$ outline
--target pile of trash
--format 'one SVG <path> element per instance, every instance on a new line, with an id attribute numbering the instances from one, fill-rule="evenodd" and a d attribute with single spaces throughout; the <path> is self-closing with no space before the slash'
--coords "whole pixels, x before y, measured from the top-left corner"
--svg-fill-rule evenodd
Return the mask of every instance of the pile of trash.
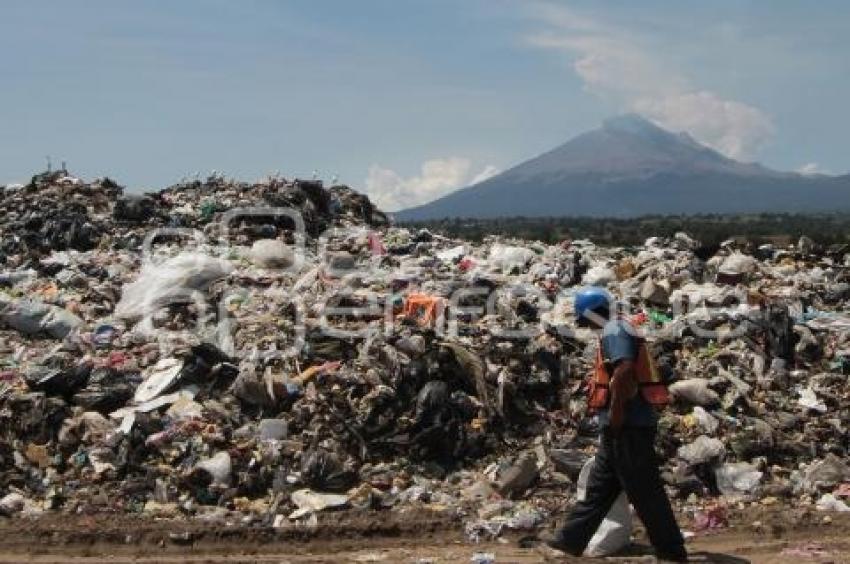
<path id="1" fill-rule="evenodd" d="M 575 496 L 580 473 L 594 451 L 597 426 L 585 407 L 585 378 L 598 346 L 595 336 L 573 325 L 571 301 L 581 284 L 603 285 L 620 299 L 622 312 L 647 338 L 676 402 L 661 417 L 658 447 L 670 491 L 684 510 L 718 502 L 805 504 L 834 511 L 848 511 L 850 396 L 850 263 L 846 249 L 819 249 L 804 238 L 796 248 L 751 247 L 733 241 L 710 250 L 685 235 L 650 239 L 640 248 L 610 248 L 576 240 L 555 245 L 494 238 L 475 244 L 396 226 L 365 197 L 344 186 L 275 178 L 250 185 L 215 176 L 136 196 L 107 179 L 87 183 L 62 171 L 39 174 L 26 186 L 5 186 L 0 220 L 0 514 L 118 511 L 157 517 L 224 519 L 275 527 L 315 525 L 318 513 L 335 509 L 375 512 L 425 508 L 455 516 L 473 539 L 493 538 L 508 530 L 535 530 Z"/>

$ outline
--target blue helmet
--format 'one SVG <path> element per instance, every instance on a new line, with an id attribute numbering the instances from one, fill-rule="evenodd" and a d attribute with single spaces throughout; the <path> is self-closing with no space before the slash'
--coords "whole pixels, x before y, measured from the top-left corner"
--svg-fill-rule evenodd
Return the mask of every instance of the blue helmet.
<path id="1" fill-rule="evenodd" d="M 587 314 L 600 308 L 609 309 L 613 303 L 613 299 L 610 293 L 603 288 L 594 286 L 588 286 L 583 288 L 576 294 L 574 302 L 575 315 L 577 322 L 586 318 Z"/>

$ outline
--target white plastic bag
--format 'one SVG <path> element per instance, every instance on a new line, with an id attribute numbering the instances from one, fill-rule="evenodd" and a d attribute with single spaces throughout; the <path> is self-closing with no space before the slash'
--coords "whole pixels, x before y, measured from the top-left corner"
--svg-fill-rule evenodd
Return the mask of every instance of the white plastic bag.
<path id="1" fill-rule="evenodd" d="M 504 273 L 508 273 L 517 268 L 522 268 L 537 255 L 533 251 L 523 247 L 509 246 L 498 244 L 494 244 L 491 248 L 488 258 L 488 262 L 491 266 L 499 269 Z"/>
<path id="2" fill-rule="evenodd" d="M 195 466 L 195 468 L 203 470 L 211 476 L 213 485 L 220 486 L 229 486 L 231 482 L 231 475 L 232 465 L 229 453 L 225 451 L 220 451 L 215 456 L 199 461 Z"/>
<path id="3" fill-rule="evenodd" d="M 451 263 L 463 257 L 466 253 L 466 249 L 465 245 L 460 245 L 453 247 L 436 253 L 436 257 L 442 262 Z"/>
<path id="4" fill-rule="evenodd" d="M 719 268 L 719 272 L 728 275 L 740 275 L 752 273 L 756 267 L 756 261 L 753 257 L 739 253 L 733 253 L 724 259 Z"/>
<path id="5" fill-rule="evenodd" d="M 610 268 L 602 266 L 594 266 L 587 271 L 582 278 L 582 284 L 588 286 L 597 286 L 604 287 L 616 280 L 616 273 Z"/>
<path id="6" fill-rule="evenodd" d="M 135 391 L 134 400 L 137 403 L 143 403 L 151 400 L 160 395 L 174 383 L 178 376 L 182 368 L 183 362 L 175 358 L 164 358 L 159 360 L 155 366 L 148 370 L 144 380 Z"/>
<path id="7" fill-rule="evenodd" d="M 599 557 L 611 555 L 620 551 L 630 545 L 632 530 L 632 516 L 625 492 L 622 492 L 615 501 L 605 518 L 588 544 L 584 554 L 590 557 Z M 577 496 L 580 501 L 585 499 L 588 479 L 595 457 L 586 462 L 581 471 L 577 483 Z"/>
<path id="8" fill-rule="evenodd" d="M 143 267 L 136 281 L 125 285 L 122 290 L 122 296 L 115 309 L 115 316 L 122 319 L 136 319 L 149 315 L 172 299 L 188 297 L 193 290 L 203 291 L 214 281 L 227 275 L 232 269 L 232 265 L 227 261 L 199 253 L 183 253 L 160 264 L 148 264 Z"/>
<path id="9" fill-rule="evenodd" d="M 713 459 L 721 459 L 725 453 L 725 447 L 722 441 L 718 439 L 709 437 L 705 435 L 701 435 L 691 443 L 679 447 L 677 453 L 678 457 L 693 465 L 707 462 Z"/>
<path id="10" fill-rule="evenodd" d="M 683 400 L 695 405 L 704 406 L 717 405 L 720 401 L 720 397 L 715 391 L 709 388 L 708 380 L 701 378 L 693 378 L 685 380 L 677 381 L 669 386 L 669 391 L 673 398 L 679 400 Z"/>
<path id="11" fill-rule="evenodd" d="M 718 466 L 715 470 L 718 488 L 724 496 L 729 496 L 734 497 L 745 494 L 751 494 L 756 486 L 760 483 L 763 473 L 757 470 L 755 466 L 746 462 L 740 462 L 736 463 L 728 463 Z"/>
<path id="12" fill-rule="evenodd" d="M 820 413 L 825 413 L 828 409 L 825 403 L 817 397 L 815 391 L 810 388 L 806 388 L 799 391 L 800 397 L 798 401 L 799 405 L 809 410 L 816 411 Z"/>
<path id="13" fill-rule="evenodd" d="M 291 267 L 295 262 L 295 256 L 293 250 L 280 240 L 274 239 L 262 239 L 254 242 L 250 251 L 250 256 L 253 263 L 261 268 L 282 269 Z"/>
<path id="14" fill-rule="evenodd" d="M 692 415 L 701 428 L 705 431 L 710 434 L 714 433 L 717 429 L 719 425 L 719 421 L 712 415 L 700 406 L 696 406 L 693 410 Z"/>
<path id="15" fill-rule="evenodd" d="M 830 493 L 826 493 L 816 502 L 816 509 L 820 511 L 845 512 L 850 512 L 850 506 Z"/>

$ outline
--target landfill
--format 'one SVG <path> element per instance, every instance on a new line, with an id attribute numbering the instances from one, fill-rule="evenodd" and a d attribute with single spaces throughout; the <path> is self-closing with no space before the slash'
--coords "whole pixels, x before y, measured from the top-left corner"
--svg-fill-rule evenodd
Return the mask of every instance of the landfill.
<path id="1" fill-rule="evenodd" d="M 683 233 L 649 239 L 642 247 L 614 248 L 579 240 L 553 244 L 493 237 L 473 243 L 399 225 L 350 187 L 274 177 L 250 184 L 214 175 L 145 194 L 130 193 L 109 178 L 87 182 L 63 170 L 36 174 L 28 184 L 3 187 L 0 211 L 0 514 L 17 519 L 47 513 L 130 513 L 148 517 L 236 522 L 259 527 L 319 527 L 327 512 L 384 513 L 426 508 L 458 521 L 471 541 L 495 539 L 509 531 L 538 531 L 574 501 L 581 472 L 594 453 L 598 428 L 585 402 L 586 380 L 599 341 L 572 321 L 571 299 L 581 284 L 603 285 L 617 297 L 621 310 L 647 340 L 675 401 L 660 417 L 657 449 L 664 463 L 663 477 L 679 511 L 707 529 L 723 526 L 726 507 L 776 503 L 827 511 L 850 511 L 850 386 L 850 255 L 847 248 L 820 248 L 807 239 L 792 247 L 753 246 L 733 240 L 710 250 Z"/>

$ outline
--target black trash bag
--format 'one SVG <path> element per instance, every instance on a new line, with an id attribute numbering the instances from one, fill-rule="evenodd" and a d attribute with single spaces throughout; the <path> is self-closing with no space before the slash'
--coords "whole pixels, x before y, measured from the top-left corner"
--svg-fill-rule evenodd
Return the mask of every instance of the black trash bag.
<path id="1" fill-rule="evenodd" d="M 181 385 L 189 383 L 193 383 L 200 384 L 208 381 L 214 367 L 225 363 L 233 365 L 233 360 L 214 345 L 209 343 L 203 343 L 191 347 L 190 353 L 185 359 L 178 378 L 176 379 Z"/>
<path id="2" fill-rule="evenodd" d="M 118 220 L 133 222 L 143 222 L 152 218 L 156 213 L 156 204 L 154 200 L 148 196 L 134 195 L 127 195 L 118 199 L 115 203 L 113 211 L 113 217 Z"/>
<path id="3" fill-rule="evenodd" d="M 81 251 L 88 251 L 96 248 L 100 240 L 100 232 L 89 220 L 87 216 L 80 214 L 71 214 L 71 215 L 55 217 L 45 222 L 40 232 L 42 239 L 42 248 L 56 250 L 64 250 L 71 249 Z"/>
<path id="4" fill-rule="evenodd" d="M 223 389 L 231 385 L 237 378 L 239 370 L 231 358 L 215 346 L 209 343 L 202 343 L 191 348 L 190 353 L 185 357 L 179 374 L 172 384 L 164 391 L 169 392 L 187 384 L 195 384 L 204 388 L 207 394 L 213 388 Z"/>
<path id="5" fill-rule="evenodd" d="M 448 407 L 449 395 L 448 383 L 441 381 L 429 381 L 422 387 L 417 396 L 414 421 L 414 427 L 419 426 L 425 426 L 431 424 Z"/>
<path id="6" fill-rule="evenodd" d="M 406 364 L 401 366 L 392 384 L 399 402 L 403 405 L 409 405 L 417 395 L 418 391 L 428 379 L 428 369 L 426 361 L 422 359 L 415 359 Z"/>
<path id="7" fill-rule="evenodd" d="M 344 492 L 351 488 L 357 481 L 357 476 L 355 472 L 345 469 L 338 456 L 323 449 L 318 448 L 306 451 L 302 454 L 301 463 L 301 477 L 303 482 L 311 488 L 318 491 L 337 492 Z"/>
<path id="8" fill-rule="evenodd" d="M 97 368 L 92 370 L 86 388 L 74 394 L 71 399 L 72 403 L 82 407 L 87 411 L 96 411 L 103 414 L 107 414 L 125 405 L 134 395 L 135 386 L 138 382 L 127 374 L 112 368 Z"/>
<path id="9" fill-rule="evenodd" d="M 441 462 L 447 464 L 455 462 L 463 456 L 466 438 L 463 414 L 452 399 L 447 382 L 441 381 L 429 381 L 423 387 L 417 396 L 414 421 L 409 434 L 413 457 Z"/>
<path id="10" fill-rule="evenodd" d="M 798 338 L 794 332 L 794 322 L 790 315 L 787 307 L 778 305 L 768 305 L 766 310 L 765 331 L 765 339 L 768 352 L 771 358 L 776 358 L 784 360 L 790 365 L 794 360 L 794 354 L 795 348 Z"/>
<path id="11" fill-rule="evenodd" d="M 529 301 L 524 299 L 522 299 L 517 302 L 516 311 L 516 315 L 526 323 L 534 323 L 539 321 L 539 312 L 537 307 Z"/>
<path id="12" fill-rule="evenodd" d="M 66 402 L 60 398 L 52 398 L 41 392 L 14 394 L 7 396 L 4 400 L 4 407 L 0 412 L 0 438 L 8 441 L 25 437 L 28 442 L 43 444 L 49 441 L 58 439 L 58 433 L 65 418 L 69 416 L 70 410 Z"/>
<path id="13" fill-rule="evenodd" d="M 417 243 L 422 242 L 431 242 L 434 237 L 432 233 L 426 229 L 421 229 L 413 236 L 412 240 Z"/>
<path id="14" fill-rule="evenodd" d="M 478 354 L 456 343 L 445 342 L 440 345 L 438 353 L 439 367 L 441 377 L 451 381 L 457 387 L 469 394 L 474 396 L 483 404 L 488 415 L 490 410 L 489 396 L 485 379 L 486 370 L 484 362 Z"/>
<path id="15" fill-rule="evenodd" d="M 331 197 L 329 192 L 323 188 L 323 181 L 313 180 L 296 180 L 296 187 L 303 192 L 313 205 L 319 214 L 326 215 L 330 213 Z"/>
<path id="16" fill-rule="evenodd" d="M 41 369 L 30 372 L 25 375 L 25 379 L 29 388 L 35 391 L 45 392 L 49 396 L 69 396 L 86 386 L 92 371 L 92 365 L 88 363 L 83 364 L 63 370 L 57 370 Z"/>

